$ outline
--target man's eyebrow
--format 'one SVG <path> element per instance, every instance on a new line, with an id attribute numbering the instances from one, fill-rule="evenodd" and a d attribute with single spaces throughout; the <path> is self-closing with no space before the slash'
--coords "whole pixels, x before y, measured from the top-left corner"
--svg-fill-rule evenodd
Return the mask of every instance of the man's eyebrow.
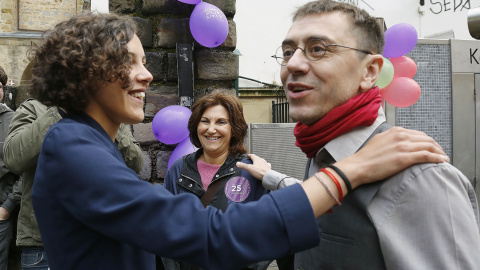
<path id="1" fill-rule="evenodd" d="M 333 40 L 326 36 L 322 35 L 316 35 L 314 36 L 310 36 L 306 38 L 304 38 L 305 42 L 311 41 L 314 40 L 323 40 L 327 45 L 329 44 L 333 44 L 335 43 Z M 294 46 L 298 43 L 291 39 L 286 39 L 282 42 L 282 46 L 288 45 L 289 46 Z"/>
<path id="2" fill-rule="evenodd" d="M 288 45 L 291 46 L 296 44 L 296 42 L 294 42 L 294 41 L 290 39 L 287 39 L 282 42 L 282 46 Z"/>
<path id="3" fill-rule="evenodd" d="M 307 38 L 307 41 L 316 40 L 320 40 L 324 41 L 327 45 L 330 44 L 336 43 L 333 40 L 326 36 L 322 36 L 324 35 L 320 36 L 311 36 Z"/>

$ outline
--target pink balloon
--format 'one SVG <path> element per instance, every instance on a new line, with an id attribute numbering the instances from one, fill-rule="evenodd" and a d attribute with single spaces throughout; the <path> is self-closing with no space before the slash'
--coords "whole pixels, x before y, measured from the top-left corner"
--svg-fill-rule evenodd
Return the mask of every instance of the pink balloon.
<path id="1" fill-rule="evenodd" d="M 385 31 L 385 43 L 383 56 L 386 58 L 390 58 L 399 57 L 404 55 L 410 52 L 415 46 L 417 42 L 418 38 L 416 30 L 412 25 L 405 23 L 401 23 L 392 26 Z"/>
<path id="2" fill-rule="evenodd" d="M 187 138 L 189 134 L 188 127 L 188 120 L 191 115 L 191 111 L 187 108 L 182 106 L 177 105 L 173 105 L 164 108 L 157 112 L 152 122 L 152 131 L 155 137 L 161 142 L 165 144 L 175 144 L 180 142 Z"/>
<path id="3" fill-rule="evenodd" d="M 393 79 L 391 83 L 386 87 L 380 90 L 382 97 L 390 104 L 396 107 L 407 107 L 412 105 L 417 102 L 420 97 L 421 93 L 420 87 L 416 81 L 410 78 L 404 77 L 399 77 Z"/>
<path id="4" fill-rule="evenodd" d="M 191 142 L 189 137 L 188 137 L 178 144 L 172 153 L 169 159 L 168 164 L 168 168 L 169 170 L 172 164 L 178 159 L 184 156 L 185 155 L 192 153 L 198 150 Z"/>
<path id="5" fill-rule="evenodd" d="M 200 0 L 178 0 L 178 1 L 188 4 L 197 4 L 202 1 Z"/>
<path id="6" fill-rule="evenodd" d="M 394 68 L 394 78 L 399 77 L 404 77 L 413 78 L 415 75 L 417 71 L 417 67 L 415 62 L 410 58 L 406 56 L 400 56 L 402 57 L 391 58 L 390 61 L 392 64 Z"/>
<path id="7" fill-rule="evenodd" d="M 229 28 L 227 19 L 224 13 L 217 7 L 211 4 L 204 2 L 199 2 L 195 7 L 191 15 L 189 24 L 191 33 L 197 42 L 203 46 L 212 48 L 220 45 L 226 40 L 228 33 Z"/>

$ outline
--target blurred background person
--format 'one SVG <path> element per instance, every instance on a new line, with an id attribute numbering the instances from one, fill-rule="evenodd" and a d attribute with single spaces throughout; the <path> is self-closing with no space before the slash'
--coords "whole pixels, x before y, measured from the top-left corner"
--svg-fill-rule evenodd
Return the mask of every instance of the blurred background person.
<path id="1" fill-rule="evenodd" d="M 13 173 L 5 166 L 4 161 L 3 144 L 8 131 L 8 128 L 14 114 L 13 110 L 3 103 L 4 91 L 3 87 L 7 84 L 8 78 L 3 68 L 0 66 L 0 101 L 3 101 L 0 104 L 0 142 L 2 147 L 0 149 L 0 199 L 1 203 L 0 210 L 0 270 L 7 270 L 9 248 L 13 233 L 13 229 L 16 219 L 15 211 L 20 202 L 21 198 L 20 190 L 21 182 L 19 176 Z"/>

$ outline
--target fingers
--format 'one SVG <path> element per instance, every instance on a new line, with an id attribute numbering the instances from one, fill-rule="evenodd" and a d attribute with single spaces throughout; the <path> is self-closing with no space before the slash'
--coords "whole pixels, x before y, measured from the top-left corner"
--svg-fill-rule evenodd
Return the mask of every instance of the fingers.
<path id="1" fill-rule="evenodd" d="M 390 136 L 393 141 L 414 142 L 421 142 L 428 143 L 434 146 L 434 148 L 427 144 L 423 144 L 418 147 L 427 147 L 427 150 L 433 152 L 440 154 L 445 154 L 442 147 L 434 139 L 423 132 L 417 130 L 407 129 L 400 127 L 394 127 L 381 134 L 377 134 L 380 135 Z M 412 151 L 417 151 L 423 148 L 416 148 Z"/>
<path id="2" fill-rule="evenodd" d="M 435 153 L 431 151 L 425 150 L 421 150 L 421 147 L 419 150 L 408 152 L 401 155 L 399 164 L 401 164 L 400 166 L 402 170 L 415 164 L 422 163 L 435 163 L 450 162 L 450 158 L 448 156 L 441 154 Z"/>
<path id="3" fill-rule="evenodd" d="M 252 154 L 248 154 L 248 157 L 252 160 L 253 164 L 248 164 L 241 162 L 237 162 L 237 167 L 244 170 L 248 171 L 251 175 L 260 180 L 262 180 L 264 175 L 267 171 L 271 169 L 271 164 L 267 162 L 266 161 L 266 160 L 256 155 Z"/>
<path id="4" fill-rule="evenodd" d="M 271 169 L 271 164 L 264 159 L 254 154 L 248 154 L 247 156 L 252 160 L 253 164 L 253 165 L 258 166 L 263 166 L 269 169 Z"/>
<path id="5" fill-rule="evenodd" d="M 415 152 L 426 151 L 435 154 L 443 156 L 448 159 L 448 157 L 443 150 L 441 146 L 436 143 L 424 141 L 406 141 L 404 142 L 400 142 L 392 146 L 394 151 L 397 151 L 401 153 L 404 152 Z"/>
<path id="6" fill-rule="evenodd" d="M 241 162 L 237 162 L 236 165 L 239 168 L 246 171 L 252 175 L 254 177 L 259 180 L 262 180 L 266 170 L 261 167 L 260 167 L 257 165 L 252 164 L 248 164 Z"/>
<path id="7" fill-rule="evenodd" d="M 255 162 L 261 162 L 262 160 L 265 161 L 264 159 L 254 154 L 249 154 L 247 155 L 249 159 L 250 158 L 255 165 Z"/>
<path id="8" fill-rule="evenodd" d="M 393 127 L 385 132 L 375 135 L 365 146 L 352 156 L 348 157 L 338 163 L 343 166 L 345 175 L 358 184 L 368 183 L 372 181 L 384 179 L 409 167 L 415 164 L 434 162 L 432 163 L 449 162 L 449 158 L 444 152 L 440 145 L 432 138 L 425 134 L 424 132 L 406 129 L 399 127 Z"/>
<path id="9" fill-rule="evenodd" d="M 441 146 L 431 137 L 421 131 L 407 129 L 400 127 L 392 127 L 392 128 L 382 133 L 376 135 L 372 138 L 371 142 L 380 141 L 383 145 L 383 143 L 387 143 L 394 147 L 396 151 L 419 151 L 426 150 L 434 153 L 446 155 Z"/>
<path id="10" fill-rule="evenodd" d="M 241 162 L 237 162 L 236 165 L 239 169 L 246 170 L 247 170 L 249 164 L 248 164 Z"/>

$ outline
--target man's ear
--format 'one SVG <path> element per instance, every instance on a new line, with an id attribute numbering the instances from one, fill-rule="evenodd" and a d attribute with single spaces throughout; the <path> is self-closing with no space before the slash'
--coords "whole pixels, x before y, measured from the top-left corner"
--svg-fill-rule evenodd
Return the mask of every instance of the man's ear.
<path id="1" fill-rule="evenodd" d="M 367 55 L 365 60 L 364 73 L 361 80 L 360 85 L 361 90 L 362 88 L 362 92 L 366 91 L 374 87 L 374 86 L 380 75 L 380 72 L 384 62 L 383 60 L 383 56 L 382 56 L 378 54 L 373 54 L 375 55 Z"/>

